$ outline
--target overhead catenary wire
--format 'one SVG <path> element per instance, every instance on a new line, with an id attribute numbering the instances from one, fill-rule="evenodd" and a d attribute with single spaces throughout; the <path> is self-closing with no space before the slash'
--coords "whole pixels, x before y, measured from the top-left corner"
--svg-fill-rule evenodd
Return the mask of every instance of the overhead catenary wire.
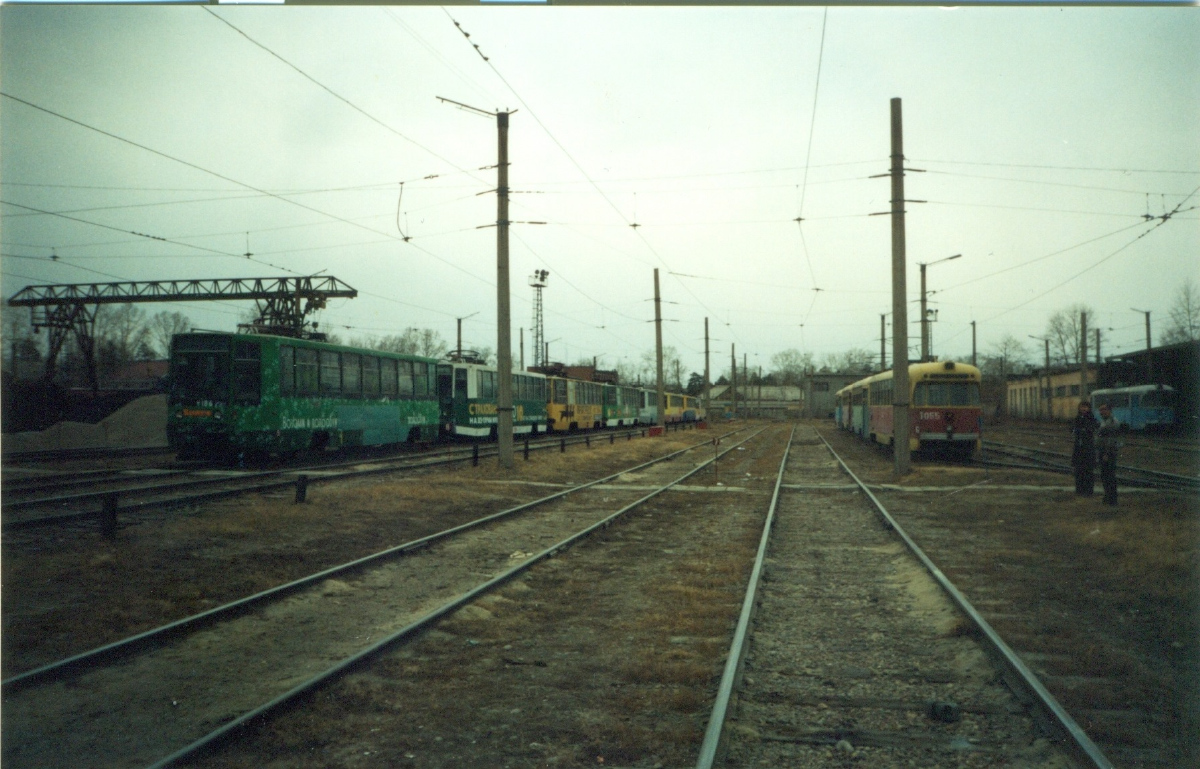
<path id="1" fill-rule="evenodd" d="M 622 221 L 629 225 L 636 236 L 663 267 L 670 271 L 670 266 L 650 243 L 628 219 L 608 194 L 603 191 L 591 176 L 542 121 L 537 114 L 519 94 L 498 69 L 482 51 L 479 45 L 471 41 L 469 33 L 455 20 L 448 10 L 443 7 L 445 14 L 487 65 L 521 104 L 550 139 L 583 176 Z M 702 308 L 709 309 L 686 285 L 680 284 Z"/>

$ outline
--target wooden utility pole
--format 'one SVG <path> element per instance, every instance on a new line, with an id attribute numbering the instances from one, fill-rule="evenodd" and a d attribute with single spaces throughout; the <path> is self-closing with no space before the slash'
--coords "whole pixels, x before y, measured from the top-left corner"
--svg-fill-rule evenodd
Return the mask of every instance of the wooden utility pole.
<path id="1" fill-rule="evenodd" d="M 1088 388 L 1087 333 L 1087 319 L 1086 312 L 1081 311 L 1080 316 L 1080 346 L 1079 353 L 1080 377 L 1080 396 L 1081 400 L 1087 400 L 1089 395 Z"/>
<path id="2" fill-rule="evenodd" d="M 921 362 L 925 362 L 929 361 L 930 350 L 929 349 L 929 329 L 927 303 L 926 280 L 926 263 L 920 263 L 920 321 L 921 343 Z"/>
<path id="3" fill-rule="evenodd" d="M 704 325 L 705 331 L 705 358 L 704 381 L 703 398 L 702 402 L 706 420 L 708 418 L 710 387 L 710 346 L 708 320 L 706 316 Z"/>
<path id="4" fill-rule="evenodd" d="M 732 404 L 732 412 L 735 419 L 737 416 L 737 378 L 736 355 L 736 345 L 731 342 L 731 382 Z"/>
<path id="5" fill-rule="evenodd" d="M 656 340 L 657 403 L 657 410 L 656 425 L 661 426 L 665 425 L 665 401 L 663 357 L 661 305 L 658 268 L 654 268 L 654 279 L 655 332 Z"/>
<path id="6" fill-rule="evenodd" d="M 906 281 L 906 246 L 905 242 L 903 152 L 901 98 L 892 98 L 890 103 L 891 147 L 892 290 L 893 306 L 893 423 L 894 471 L 897 476 L 907 475 L 910 470 L 911 460 L 909 444 L 909 395 Z"/>
<path id="7" fill-rule="evenodd" d="M 1144 313 L 1145 319 L 1146 349 L 1148 353 L 1152 348 L 1151 326 L 1150 311 L 1144 311 L 1134 308 L 1130 308 L 1135 312 Z M 1146 384 L 1154 384 L 1153 367 L 1153 360 L 1151 355 L 1147 354 L 1146 359 L 1147 363 L 1146 368 Z"/>

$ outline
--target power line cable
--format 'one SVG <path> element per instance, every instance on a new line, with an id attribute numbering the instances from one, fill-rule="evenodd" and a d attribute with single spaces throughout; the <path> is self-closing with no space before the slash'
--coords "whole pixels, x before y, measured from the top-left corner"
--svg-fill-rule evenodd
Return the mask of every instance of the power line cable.
<path id="1" fill-rule="evenodd" d="M 482 51 L 478 44 L 471 42 L 469 34 L 454 18 L 444 6 L 443 11 L 487 65 L 529 113 L 550 139 L 583 176 L 615 213 L 633 229 L 635 234 L 663 267 L 670 271 L 670 267 L 648 240 L 639 232 L 637 224 L 628 220 L 608 195 L 604 192 L 590 175 L 584 170 L 582 166 L 541 120 L 536 113 L 521 97 L 515 89 Z M 703 307 L 708 308 L 685 284 L 679 284 Z"/>
<path id="2" fill-rule="evenodd" d="M 259 193 L 323 216 L 369 232 L 403 242 L 401 238 L 366 226 L 349 219 L 335 215 L 245 183 L 190 162 L 176 157 L 66 116 L 0 90 L 0 95 L 40 111 L 138 148 Z M 409 242 L 408 245 L 454 269 L 489 285 L 486 281 L 474 273 L 451 262 L 416 244 Z M 133 231 L 118 230 L 137 235 L 144 235 Z M 103 225 L 96 225 L 113 229 L 119 229 Z M 146 237 L 161 239 L 156 236 Z"/>

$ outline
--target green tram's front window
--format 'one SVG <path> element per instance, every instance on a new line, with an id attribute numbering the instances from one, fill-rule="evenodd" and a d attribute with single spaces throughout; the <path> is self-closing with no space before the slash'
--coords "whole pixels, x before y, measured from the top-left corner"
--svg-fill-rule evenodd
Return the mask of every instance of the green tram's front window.
<path id="1" fill-rule="evenodd" d="M 229 357 L 227 351 L 176 351 L 171 360 L 171 398 L 173 402 L 191 403 L 204 400 L 213 401 L 224 401 L 228 399 L 230 386 Z"/>
<path id="2" fill-rule="evenodd" d="M 978 382 L 920 382 L 914 387 L 914 406 L 980 406 L 980 394 Z"/>

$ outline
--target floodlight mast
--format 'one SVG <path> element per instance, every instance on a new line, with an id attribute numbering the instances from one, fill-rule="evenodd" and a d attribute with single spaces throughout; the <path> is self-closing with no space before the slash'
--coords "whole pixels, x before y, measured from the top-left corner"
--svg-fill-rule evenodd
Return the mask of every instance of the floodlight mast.
<path id="1" fill-rule="evenodd" d="M 543 368 L 549 365 L 548 356 L 544 350 L 544 343 L 543 290 L 546 286 L 549 272 L 543 268 L 535 271 L 529 280 L 529 284 L 534 290 L 532 334 L 533 334 L 534 366 Z"/>

